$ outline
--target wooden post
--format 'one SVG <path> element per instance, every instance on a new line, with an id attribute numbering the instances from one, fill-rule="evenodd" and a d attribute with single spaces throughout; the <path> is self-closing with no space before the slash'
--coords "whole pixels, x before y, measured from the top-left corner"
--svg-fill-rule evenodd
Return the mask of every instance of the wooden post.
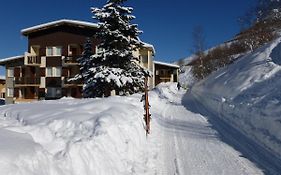
<path id="1" fill-rule="evenodd" d="M 144 118 L 146 125 L 146 134 L 147 136 L 150 132 L 150 124 L 151 114 L 149 112 L 150 104 L 149 106 L 148 93 L 148 87 L 147 82 L 148 84 L 148 79 L 146 76 L 145 81 L 145 86 L 144 93 L 145 91 L 144 98 L 144 109 L 145 111 Z"/>

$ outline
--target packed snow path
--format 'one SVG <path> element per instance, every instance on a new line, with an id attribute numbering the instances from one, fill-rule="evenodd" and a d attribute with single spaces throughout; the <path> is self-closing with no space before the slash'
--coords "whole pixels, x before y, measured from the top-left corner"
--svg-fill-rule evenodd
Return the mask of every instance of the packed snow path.
<path id="1" fill-rule="evenodd" d="M 248 160 L 230 146 L 220 140 L 218 134 L 212 127 L 205 117 L 188 111 L 181 103 L 181 98 L 184 92 L 178 93 L 172 86 L 165 88 L 163 87 L 158 90 L 161 97 L 162 95 L 162 100 L 152 101 L 152 133 L 148 138 L 151 143 L 157 145 L 159 154 L 153 157 L 157 157 L 155 174 L 180 175 L 213 175 L 223 174 L 230 175 L 235 175 L 239 174 L 248 175 L 246 174 L 253 175 L 263 174 L 263 172 Z M 152 96 L 155 94 L 151 94 L 153 99 L 157 99 Z"/>
<path id="2" fill-rule="evenodd" d="M 204 102 L 206 102 L 206 97 L 204 97 L 200 94 L 194 91 L 191 91 L 187 94 L 186 94 L 183 100 L 187 108 L 196 113 L 200 113 L 206 116 L 208 116 L 208 120 L 220 135 L 220 138 L 226 143 L 230 145 L 241 152 L 242 156 L 245 157 L 253 162 L 262 169 L 264 174 L 275 175 L 280 175 L 281 169 L 281 160 L 277 155 L 258 144 L 254 139 L 244 134 L 239 130 L 233 127 L 231 121 L 226 122 L 222 118 L 227 118 L 225 113 L 221 110 L 221 106 L 219 105 L 216 107 L 219 108 L 215 111 L 207 107 Z"/>

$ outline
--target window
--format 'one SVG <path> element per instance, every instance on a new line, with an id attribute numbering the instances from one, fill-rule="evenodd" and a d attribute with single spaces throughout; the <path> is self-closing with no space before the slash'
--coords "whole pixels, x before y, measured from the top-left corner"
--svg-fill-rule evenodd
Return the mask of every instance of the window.
<path id="1" fill-rule="evenodd" d="M 12 88 L 7 88 L 7 97 L 14 97 L 14 89 Z"/>
<path id="2" fill-rule="evenodd" d="M 52 77 L 52 67 L 47 67 L 46 70 L 46 76 L 48 77 Z"/>
<path id="3" fill-rule="evenodd" d="M 53 52 L 52 47 L 47 47 L 46 57 L 47 56 L 51 56 Z"/>
<path id="4" fill-rule="evenodd" d="M 14 69 L 15 68 L 11 67 L 7 69 L 7 76 L 10 77 L 14 77 Z"/>
<path id="5" fill-rule="evenodd" d="M 155 74 L 158 76 L 159 74 L 159 69 L 158 71 L 157 69 Z"/>
<path id="6" fill-rule="evenodd" d="M 61 77 L 61 67 L 47 67 L 46 70 L 46 77 Z"/>
<path id="7" fill-rule="evenodd" d="M 60 88 L 56 88 L 51 87 L 47 88 L 47 95 L 46 93 L 47 97 L 52 98 L 56 98 L 61 97 L 61 89 Z"/>
<path id="8" fill-rule="evenodd" d="M 142 63 L 148 63 L 148 55 L 144 55 L 143 57 L 142 55 Z"/>
<path id="9" fill-rule="evenodd" d="M 59 67 L 54 67 L 53 70 L 53 75 L 56 77 L 60 77 L 61 75 L 61 68 Z"/>
<path id="10" fill-rule="evenodd" d="M 61 56 L 62 54 L 62 47 L 58 46 L 50 46 L 46 48 L 46 56 Z"/>
<path id="11" fill-rule="evenodd" d="M 80 53 L 79 45 L 75 44 L 70 44 L 68 47 L 68 56 L 78 56 Z M 83 47 L 82 45 L 81 47 Z"/>

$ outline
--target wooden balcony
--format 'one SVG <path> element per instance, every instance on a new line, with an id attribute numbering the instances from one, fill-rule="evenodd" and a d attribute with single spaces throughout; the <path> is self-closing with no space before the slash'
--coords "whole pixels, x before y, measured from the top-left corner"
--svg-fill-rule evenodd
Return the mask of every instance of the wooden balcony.
<path id="1" fill-rule="evenodd" d="M 41 57 L 39 56 L 27 56 L 27 63 L 30 64 L 35 64 L 40 65 L 41 63 Z"/>
<path id="2" fill-rule="evenodd" d="M 41 64 L 41 57 L 36 55 L 33 55 L 27 52 L 26 51 L 24 58 L 24 63 L 25 65 L 34 66 L 40 66 Z"/>
<path id="3" fill-rule="evenodd" d="M 40 78 L 32 77 L 15 77 L 15 86 L 19 87 L 20 86 L 40 86 Z"/>

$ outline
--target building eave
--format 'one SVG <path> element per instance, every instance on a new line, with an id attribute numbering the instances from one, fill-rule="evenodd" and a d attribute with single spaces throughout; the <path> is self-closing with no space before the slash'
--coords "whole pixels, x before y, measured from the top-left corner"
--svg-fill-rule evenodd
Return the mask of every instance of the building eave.
<path id="1" fill-rule="evenodd" d="M 62 19 L 60 20 L 54 21 L 38 25 L 24 29 L 21 30 L 22 35 L 27 36 L 32 33 L 43 30 L 54 27 L 64 25 L 71 25 L 80 27 L 85 28 L 85 27 L 90 28 L 94 28 L 94 29 L 98 28 L 98 24 L 90 22 L 76 20 Z"/>
<path id="2" fill-rule="evenodd" d="M 155 65 L 156 64 L 170 67 L 177 68 L 177 69 L 181 67 L 178 65 L 173 64 L 169 63 L 162 62 L 158 61 L 153 61 Z"/>
<path id="3" fill-rule="evenodd" d="M 6 58 L 0 59 L 0 65 L 3 66 L 4 66 L 8 63 L 16 61 L 24 58 L 24 55 L 21 55 L 19 56 L 10 57 Z"/>
<path id="4" fill-rule="evenodd" d="M 156 52 L 155 49 L 153 45 L 148 43 L 142 42 L 143 43 L 143 47 L 146 48 L 148 48 L 152 50 L 153 54 L 157 53 Z"/>

